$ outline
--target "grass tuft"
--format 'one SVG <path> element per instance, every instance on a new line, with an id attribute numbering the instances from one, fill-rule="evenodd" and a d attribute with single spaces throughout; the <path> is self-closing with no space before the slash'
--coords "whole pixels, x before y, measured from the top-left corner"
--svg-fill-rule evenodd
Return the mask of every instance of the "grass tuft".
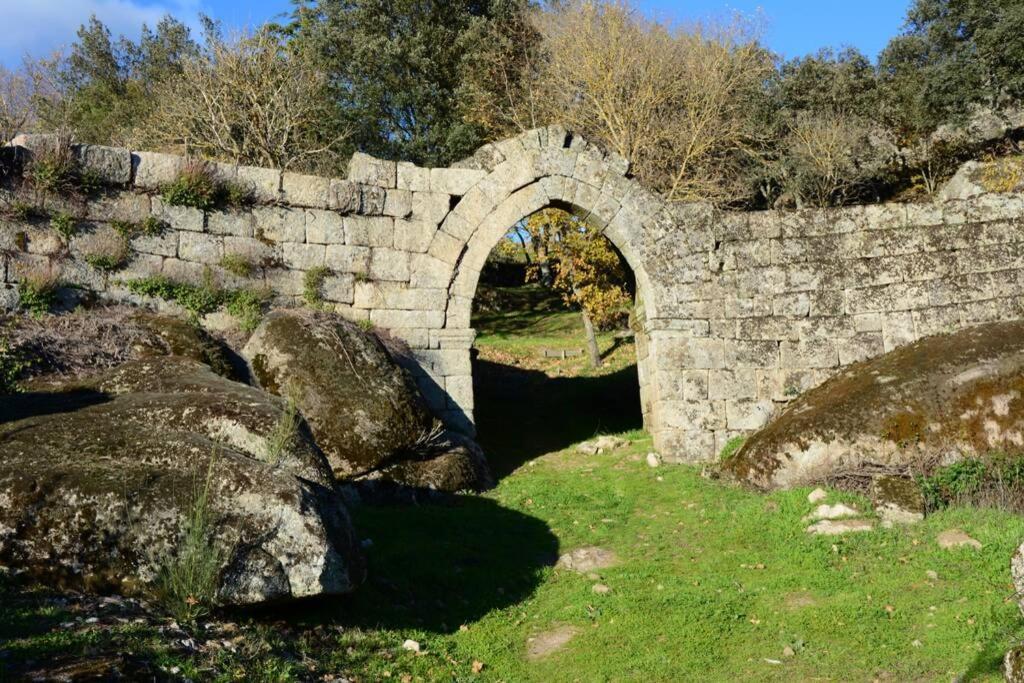
<path id="1" fill-rule="evenodd" d="M 315 309 L 319 309 L 323 308 L 324 300 L 322 289 L 327 277 L 332 273 L 328 268 L 321 266 L 310 269 L 304 274 L 303 287 L 303 299 L 308 306 Z"/>

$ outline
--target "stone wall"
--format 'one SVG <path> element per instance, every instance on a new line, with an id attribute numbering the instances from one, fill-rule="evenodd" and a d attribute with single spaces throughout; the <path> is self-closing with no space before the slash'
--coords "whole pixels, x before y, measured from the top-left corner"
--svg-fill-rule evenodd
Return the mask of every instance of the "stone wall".
<path id="1" fill-rule="evenodd" d="M 645 423 L 665 457 L 680 461 L 712 458 L 730 437 L 758 428 L 778 407 L 843 366 L 929 334 L 991 319 L 1020 317 L 1024 281 L 1020 221 L 1024 200 L 1018 196 L 988 196 L 937 205 L 895 205 L 784 213 L 730 214 L 701 205 L 669 206 L 628 177 L 628 165 L 557 126 L 484 147 L 474 157 L 448 169 L 430 169 L 355 155 L 347 179 L 329 179 L 263 169 L 217 164 L 216 176 L 243 187 L 256 203 L 245 208 L 209 211 L 167 205 L 158 190 L 176 177 L 186 160 L 174 156 L 91 146 L 76 147 L 81 164 L 96 171 L 110 185 L 101 196 L 77 202 L 64 197 L 39 198 L 43 210 L 72 212 L 82 218 L 83 232 L 65 245 L 45 218 L 26 222 L 0 217 L 1 305 L 17 304 L 17 283 L 26 272 L 55 268 L 63 281 L 113 299 L 134 299 L 121 282 L 154 275 L 196 283 L 210 280 L 226 288 L 267 286 L 285 303 L 301 303 L 305 273 L 317 267 L 330 269 L 322 288 L 327 305 L 355 320 L 366 320 L 407 341 L 415 356 L 414 373 L 435 411 L 452 425 L 472 430 L 473 407 L 470 312 L 480 272 L 492 249 L 515 222 L 549 205 L 570 209 L 588 217 L 616 246 L 634 270 L 643 311 L 637 351 Z M 167 225 L 160 236 L 133 238 L 131 262 L 122 270 L 106 274 L 85 262 L 90 244 L 112 234 L 114 221 L 142 222 L 151 215 Z M 222 266 L 227 255 L 259 264 L 252 277 L 237 277 Z M 3 153 L 7 158 L 27 155 L 46 140 L 25 135 Z M 9 187 L 3 199 L 11 204 L 16 198 Z"/>

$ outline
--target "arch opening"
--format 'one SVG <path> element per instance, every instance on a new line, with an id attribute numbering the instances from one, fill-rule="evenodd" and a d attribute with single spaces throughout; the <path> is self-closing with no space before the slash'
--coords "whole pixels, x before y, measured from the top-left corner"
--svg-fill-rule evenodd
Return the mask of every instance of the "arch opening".
<path id="1" fill-rule="evenodd" d="M 539 455 L 558 451 L 595 436 L 640 430 L 643 422 L 638 346 L 643 344 L 643 311 L 638 302 L 636 277 L 626 258 L 592 217 L 567 202 L 553 201 L 510 225 L 505 225 L 480 267 L 472 297 L 471 327 L 477 332 L 471 353 L 476 431 L 497 476 L 502 477 Z"/>

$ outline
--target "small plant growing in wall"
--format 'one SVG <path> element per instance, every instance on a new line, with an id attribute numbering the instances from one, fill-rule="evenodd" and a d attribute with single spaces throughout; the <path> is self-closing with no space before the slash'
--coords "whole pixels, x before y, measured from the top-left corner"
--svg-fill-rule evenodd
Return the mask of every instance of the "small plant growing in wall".
<path id="1" fill-rule="evenodd" d="M 191 502 L 181 529 L 179 544 L 172 556 L 163 560 L 158 577 L 158 594 L 164 606 L 175 618 L 187 623 L 193 623 L 206 615 L 215 604 L 220 568 L 223 558 L 213 541 L 214 517 L 211 508 L 212 483 L 217 459 L 216 451 L 211 457 L 204 480 L 195 482 Z"/>
<path id="2" fill-rule="evenodd" d="M 71 240 L 78 232 L 78 222 L 76 218 L 70 214 L 65 212 L 60 212 L 51 217 L 51 228 L 60 235 L 65 244 L 69 244 Z"/>
<path id="3" fill-rule="evenodd" d="M 162 188 L 161 196 L 168 204 L 176 206 L 186 206 L 206 210 L 227 206 L 241 206 L 251 202 L 251 194 L 240 184 L 220 181 L 215 175 L 213 166 L 209 163 L 201 160 L 189 160 L 173 181 Z"/>
<path id="4" fill-rule="evenodd" d="M 271 297 L 268 290 L 242 289 L 224 294 L 225 309 L 238 320 L 241 328 L 247 332 L 253 332 L 258 326 L 263 316 L 265 306 Z"/>
<path id="5" fill-rule="evenodd" d="M 220 262 L 220 266 L 231 274 L 241 278 L 248 278 L 252 276 L 256 268 L 252 261 L 241 255 L 237 254 L 226 254 Z"/>
<path id="6" fill-rule="evenodd" d="M 25 177 L 36 191 L 43 194 L 62 193 L 73 189 L 78 173 L 78 164 L 69 139 L 63 136 L 58 136 L 52 144 L 46 145 L 33 152 L 33 157 L 26 170 Z"/>
<path id="7" fill-rule="evenodd" d="M 18 200 L 12 203 L 10 207 L 10 214 L 16 220 L 26 222 L 35 219 L 41 219 L 47 216 L 46 211 L 32 203 Z"/>
<path id="8" fill-rule="evenodd" d="M 161 194 L 164 201 L 173 206 L 186 206 L 206 210 L 211 209 L 216 205 L 219 185 L 213 174 L 209 164 L 199 160 L 189 160 L 174 180 L 163 188 Z"/>
<path id="9" fill-rule="evenodd" d="M 97 235 L 92 237 L 83 252 L 86 262 L 95 269 L 105 272 L 115 271 L 126 265 L 129 259 L 131 252 L 127 239 L 117 231 L 113 234 Z"/>
<path id="10" fill-rule="evenodd" d="M 168 227 L 166 223 L 153 216 L 149 216 L 139 224 L 139 233 L 144 236 L 149 237 L 156 237 L 162 234 Z"/>
<path id="11" fill-rule="evenodd" d="M 313 268 L 307 271 L 304 276 L 303 298 L 306 304 L 313 308 L 320 309 L 324 306 L 323 287 L 327 277 L 332 273 L 329 269 L 321 266 Z"/>
<path id="12" fill-rule="evenodd" d="M 55 268 L 33 270 L 20 274 L 18 286 L 19 296 L 19 308 L 37 318 L 49 312 L 56 301 L 57 292 L 60 286 L 60 273 Z"/>

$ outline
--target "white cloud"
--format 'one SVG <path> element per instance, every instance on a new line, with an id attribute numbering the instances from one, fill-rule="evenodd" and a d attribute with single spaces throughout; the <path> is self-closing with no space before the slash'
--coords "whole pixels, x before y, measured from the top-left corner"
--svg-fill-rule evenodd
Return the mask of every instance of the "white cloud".
<path id="1" fill-rule="evenodd" d="M 122 34 L 136 39 L 143 23 L 153 27 L 164 15 L 169 13 L 191 25 L 195 23 L 199 4 L 198 0 L 167 0 L 157 3 L 128 0 L 0 0 L 0 15 L 4 20 L 3 37 L 0 41 L 0 64 L 16 67 L 27 54 L 35 57 L 46 56 L 73 43 L 77 29 L 94 14 L 107 25 L 114 39 Z"/>

